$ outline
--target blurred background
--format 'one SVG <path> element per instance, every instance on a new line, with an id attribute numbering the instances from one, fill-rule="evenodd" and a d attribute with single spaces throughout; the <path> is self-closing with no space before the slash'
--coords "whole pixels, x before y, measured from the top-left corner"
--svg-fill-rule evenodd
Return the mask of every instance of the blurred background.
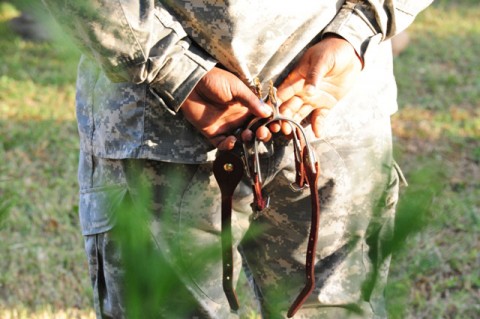
<path id="1" fill-rule="evenodd" d="M 392 117 L 397 161 L 403 169 L 410 186 L 404 189 L 398 212 L 390 280 L 387 291 L 390 318 L 480 318 L 480 27 L 480 5 L 477 0 L 439 0 L 419 16 L 412 26 L 396 40 L 395 70 L 399 89 L 399 111 Z M 74 86 L 79 52 L 51 20 L 39 1 L 0 1 L 0 319 L 19 318 L 94 318 L 92 310 L 92 296 L 77 215 L 77 191 L 76 176 L 78 144 L 74 107 Z"/>

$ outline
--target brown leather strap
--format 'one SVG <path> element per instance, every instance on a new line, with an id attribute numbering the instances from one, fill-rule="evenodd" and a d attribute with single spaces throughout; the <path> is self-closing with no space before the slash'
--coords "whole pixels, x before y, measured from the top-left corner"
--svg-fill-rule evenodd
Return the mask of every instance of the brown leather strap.
<path id="1" fill-rule="evenodd" d="M 264 210 L 268 205 L 269 201 L 268 196 L 264 196 L 263 192 L 262 191 L 262 185 L 259 179 L 259 177 L 257 173 L 251 176 L 253 176 L 253 182 L 252 187 L 254 198 L 254 200 L 252 206 L 255 212 L 260 212 Z"/>
<path id="2" fill-rule="evenodd" d="M 223 274 L 222 280 L 223 284 L 223 289 L 232 310 L 239 310 L 239 302 L 233 284 L 233 263 L 232 238 L 231 221 L 233 194 L 235 189 L 243 177 L 244 171 L 244 167 L 241 155 L 234 151 L 219 151 L 213 165 L 213 172 L 221 191 L 222 204 L 221 205 L 221 236 L 222 252 Z M 306 147 L 302 151 L 302 162 L 301 169 L 304 172 L 297 172 L 297 174 L 306 175 L 301 179 L 305 179 L 310 189 L 311 199 L 311 224 L 307 248 L 305 272 L 306 278 L 305 286 L 299 294 L 289 309 L 287 315 L 289 318 L 295 315 L 314 289 L 315 283 L 315 257 L 320 214 L 320 203 L 317 187 L 320 170 L 318 162 L 312 164 L 308 162 L 308 156 L 304 156 L 308 151 Z M 258 209 L 264 207 L 264 199 L 261 190 L 261 183 L 256 179 L 254 186 L 255 201 Z"/>
<path id="3" fill-rule="evenodd" d="M 231 219 L 233 194 L 235 189 L 239 183 L 244 173 L 244 169 L 242 160 L 239 155 L 232 151 L 219 151 L 213 165 L 213 172 L 221 191 L 222 204 L 221 207 L 221 236 L 222 252 L 223 274 L 222 278 L 223 288 L 231 309 L 238 310 L 239 306 L 238 299 L 233 284 L 233 262 L 232 239 Z"/>
<path id="4" fill-rule="evenodd" d="M 311 224 L 307 248 L 305 272 L 306 278 L 305 286 L 290 307 L 287 314 L 289 318 L 293 317 L 298 310 L 310 295 L 315 287 L 315 262 L 316 246 L 318 237 L 318 233 L 320 214 L 320 204 L 318 190 L 318 180 L 320 173 L 320 168 L 318 162 L 314 163 L 315 168 L 315 172 L 312 171 L 312 164 L 307 162 L 307 157 L 304 155 L 304 167 L 308 184 L 310 189 L 311 199 Z M 308 150 L 304 149 L 304 153 Z"/>

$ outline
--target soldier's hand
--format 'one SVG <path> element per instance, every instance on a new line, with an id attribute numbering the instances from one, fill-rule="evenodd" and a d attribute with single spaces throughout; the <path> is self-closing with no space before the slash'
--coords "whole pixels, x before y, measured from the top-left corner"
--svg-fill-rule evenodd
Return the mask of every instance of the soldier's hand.
<path id="1" fill-rule="evenodd" d="M 246 122 L 251 115 L 262 117 L 268 117 L 272 112 L 271 108 L 263 104 L 255 94 L 239 79 L 233 74 L 219 68 L 212 68 L 199 82 L 182 105 L 181 109 L 186 119 L 196 128 L 216 147 L 220 149 L 232 149 L 235 143 L 236 139 L 231 133 Z"/>
<path id="2" fill-rule="evenodd" d="M 320 122 L 323 112 L 333 107 L 352 88 L 362 69 L 362 61 L 348 41 L 333 35 L 325 38 L 307 50 L 299 62 L 278 89 L 277 93 L 282 103 L 280 110 L 284 116 L 292 118 L 298 123 L 309 116 L 314 134 L 318 137 L 320 133 Z M 281 128 L 284 134 L 290 134 L 291 126 L 284 123 Z M 280 130 L 280 124 L 269 127 L 274 132 Z"/>

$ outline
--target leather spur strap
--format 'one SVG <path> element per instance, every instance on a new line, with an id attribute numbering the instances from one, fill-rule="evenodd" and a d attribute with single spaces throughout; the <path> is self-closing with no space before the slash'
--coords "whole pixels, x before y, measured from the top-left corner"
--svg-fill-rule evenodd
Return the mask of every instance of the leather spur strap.
<path id="1" fill-rule="evenodd" d="M 308 163 L 308 158 L 304 156 L 303 160 L 304 164 L 303 166 L 306 180 L 310 189 L 311 209 L 311 223 L 307 247 L 305 274 L 306 275 L 304 287 L 290 307 L 287 313 L 288 318 L 293 317 L 313 291 L 315 284 L 315 257 L 318 234 L 320 215 L 320 203 L 318 191 L 318 179 L 320 175 L 320 168 L 318 162 L 312 163 Z M 314 165 L 315 171 L 312 170 L 312 165 Z M 307 151 L 305 147 L 304 152 Z"/>
<path id="2" fill-rule="evenodd" d="M 219 151 L 213 164 L 213 172 L 221 191 L 221 235 L 222 257 L 223 272 L 222 279 L 223 289 L 232 310 L 238 310 L 239 306 L 238 299 L 233 284 L 233 269 L 232 233 L 231 222 L 233 194 L 235 189 L 241 180 L 244 173 L 244 167 L 241 157 L 233 151 Z"/>
<path id="3" fill-rule="evenodd" d="M 221 239 L 223 272 L 222 279 L 223 289 L 232 310 L 239 310 L 239 302 L 233 284 L 233 260 L 231 219 L 233 195 L 235 189 L 241 180 L 244 174 L 244 164 L 242 160 L 242 155 L 238 154 L 238 151 L 219 151 L 213 165 L 213 172 L 219 186 L 221 193 Z M 308 156 L 303 156 L 303 178 L 310 189 L 311 207 L 311 223 L 307 247 L 305 274 L 305 285 L 290 307 L 287 314 L 290 319 L 301 307 L 312 292 L 315 286 L 315 256 L 318 233 L 320 214 L 320 203 L 317 189 L 320 172 L 320 168 L 318 162 L 312 164 L 308 160 Z M 308 152 L 305 146 L 303 153 Z M 261 185 L 257 186 L 261 189 Z"/>

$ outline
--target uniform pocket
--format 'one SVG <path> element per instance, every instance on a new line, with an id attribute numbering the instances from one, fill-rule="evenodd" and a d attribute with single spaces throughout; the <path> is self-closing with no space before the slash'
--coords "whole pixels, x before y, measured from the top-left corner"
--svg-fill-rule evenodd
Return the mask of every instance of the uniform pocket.
<path id="1" fill-rule="evenodd" d="M 116 221 L 116 212 L 123 201 L 127 193 L 127 188 L 122 164 L 120 160 L 114 160 L 98 158 L 92 155 L 80 152 L 79 174 L 80 193 L 79 204 L 79 213 L 82 235 L 91 235 L 106 232 L 112 229 Z"/>
<path id="2" fill-rule="evenodd" d="M 127 192 L 127 188 L 124 186 L 110 186 L 108 187 L 91 188 L 81 192 L 79 206 L 80 222 L 83 235 L 91 235 L 106 232 L 112 229 L 116 221 L 116 212 L 123 201 Z"/>

